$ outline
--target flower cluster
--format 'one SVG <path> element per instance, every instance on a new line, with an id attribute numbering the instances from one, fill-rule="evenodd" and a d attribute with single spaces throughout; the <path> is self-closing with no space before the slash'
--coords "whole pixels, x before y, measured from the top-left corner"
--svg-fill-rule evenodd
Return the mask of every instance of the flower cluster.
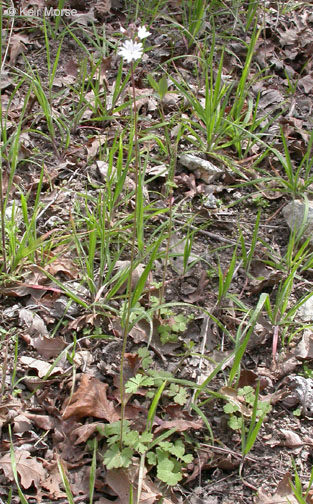
<path id="1" fill-rule="evenodd" d="M 129 39 L 124 42 L 118 51 L 118 55 L 122 56 L 126 61 L 128 63 L 140 59 L 143 53 L 143 45 L 140 41 L 146 38 L 152 34 L 147 30 L 145 26 L 141 26 L 138 30 L 136 35 Z M 126 33 L 125 29 L 121 27 L 121 32 Z"/>

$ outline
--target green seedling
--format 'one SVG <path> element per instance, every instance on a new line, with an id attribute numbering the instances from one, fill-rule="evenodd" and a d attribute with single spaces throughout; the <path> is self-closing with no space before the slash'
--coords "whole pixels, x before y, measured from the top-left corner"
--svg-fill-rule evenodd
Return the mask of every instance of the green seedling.
<path id="1" fill-rule="evenodd" d="M 233 399 L 231 394 L 227 403 L 224 407 L 224 411 L 229 417 L 228 424 L 230 428 L 236 431 L 238 430 L 241 432 L 242 452 L 244 456 L 250 452 L 254 444 L 259 431 L 266 416 L 271 410 L 269 402 L 259 400 L 259 384 L 255 391 L 251 386 L 246 386 L 237 390 L 237 397 Z M 248 419 L 250 417 L 249 426 L 247 425 Z"/>
<path id="2" fill-rule="evenodd" d="M 161 481 L 169 485 L 176 485 L 182 478 L 182 468 L 188 463 L 192 461 L 192 455 L 184 453 L 186 449 L 182 440 L 178 439 L 171 441 L 167 440 L 174 434 L 175 429 L 172 429 L 155 438 L 151 431 L 153 420 L 161 394 L 165 392 L 165 388 L 166 382 L 161 380 L 161 385 L 157 391 L 155 387 L 160 378 L 156 380 L 152 377 L 138 374 L 126 383 L 125 390 L 127 394 L 136 394 L 139 388 L 145 387 L 150 389 L 154 389 L 153 399 L 149 411 L 146 430 L 141 434 L 130 428 L 130 421 L 124 420 L 123 424 L 123 432 L 122 436 L 123 442 L 121 446 L 121 422 L 119 421 L 98 428 L 100 434 L 106 438 L 108 447 L 107 451 L 104 453 L 103 462 L 108 469 L 124 467 L 129 467 L 132 462 L 134 457 L 140 458 L 144 456 L 151 468 L 155 467 L 157 472 L 157 478 Z M 171 384 L 169 389 L 168 394 L 177 398 L 181 401 L 183 397 L 182 387 Z"/>
<path id="3" fill-rule="evenodd" d="M 183 16 L 184 20 L 183 27 L 183 32 L 186 37 L 189 49 L 197 40 L 202 33 L 205 23 L 206 15 L 210 2 L 201 0 L 185 0 L 182 2 L 183 6 Z"/>
<path id="4" fill-rule="evenodd" d="M 158 327 L 158 332 L 160 335 L 161 344 L 165 344 L 171 342 L 175 342 L 178 340 L 178 336 L 186 331 L 187 327 L 189 321 L 193 319 L 193 315 L 191 314 L 187 316 L 183 314 L 177 314 L 168 306 L 164 304 L 161 308 L 159 304 L 159 299 L 154 296 L 150 296 L 150 300 L 152 308 L 158 309 L 160 324 Z"/>
<path id="5" fill-rule="evenodd" d="M 293 494 L 299 504 L 306 504 L 310 498 L 310 492 L 312 488 L 313 482 L 313 469 L 311 469 L 310 478 L 306 485 L 302 482 L 295 463 L 294 459 L 292 459 L 292 465 L 294 473 L 294 482 L 290 480 L 289 481 L 290 486 Z"/>

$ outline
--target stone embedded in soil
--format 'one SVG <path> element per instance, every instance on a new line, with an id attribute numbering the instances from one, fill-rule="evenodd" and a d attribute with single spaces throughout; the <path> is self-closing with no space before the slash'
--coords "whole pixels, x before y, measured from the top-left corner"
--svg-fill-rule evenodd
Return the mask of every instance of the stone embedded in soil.
<path id="1" fill-rule="evenodd" d="M 313 202 L 311 201 L 306 202 L 299 200 L 294 200 L 286 206 L 283 210 L 283 215 L 291 231 L 296 231 L 297 234 L 302 228 L 303 233 L 301 237 L 302 241 L 304 241 L 309 238 L 310 238 L 309 244 L 313 247 Z"/>
<path id="2" fill-rule="evenodd" d="M 313 296 L 309 298 L 298 308 L 297 313 L 297 318 L 301 320 L 303 322 L 312 322 L 313 320 Z"/>
<path id="3" fill-rule="evenodd" d="M 208 184 L 220 177 L 224 172 L 222 169 L 212 164 L 211 162 L 201 158 L 192 154 L 183 154 L 179 156 L 179 160 L 182 165 L 191 171 L 195 172 L 195 177 L 204 181 L 204 182 Z"/>

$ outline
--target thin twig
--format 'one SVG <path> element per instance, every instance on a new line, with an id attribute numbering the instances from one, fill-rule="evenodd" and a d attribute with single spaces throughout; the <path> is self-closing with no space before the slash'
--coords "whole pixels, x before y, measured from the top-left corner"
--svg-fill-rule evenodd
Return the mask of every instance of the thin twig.
<path id="1" fill-rule="evenodd" d="M 0 72 L 2 75 L 4 68 L 4 67 L 8 52 L 13 32 L 15 18 L 13 14 L 11 17 L 11 20 L 12 18 L 9 35 L 7 41 L 7 43 L 3 59 L 2 60 Z M 10 1 L 12 11 L 13 13 L 15 9 L 13 0 Z"/>
<path id="2" fill-rule="evenodd" d="M 233 240 L 229 239 L 214 233 L 209 232 L 198 227 L 194 225 L 190 224 L 189 227 L 192 229 L 196 230 L 201 234 L 205 235 L 209 237 L 220 241 L 228 244 L 235 245 L 238 243 Z M 175 218 L 174 217 L 171 221 L 180 225 L 184 225 L 184 227 L 186 223 Z M 163 220 L 167 220 L 168 218 L 167 216 L 160 214 L 159 217 Z"/>

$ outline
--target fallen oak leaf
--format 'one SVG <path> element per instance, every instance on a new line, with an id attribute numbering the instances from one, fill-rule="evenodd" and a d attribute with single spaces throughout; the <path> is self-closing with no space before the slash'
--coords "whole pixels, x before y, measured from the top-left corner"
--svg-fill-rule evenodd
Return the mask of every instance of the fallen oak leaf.
<path id="1" fill-rule="evenodd" d="M 299 435 L 291 430 L 281 428 L 280 430 L 283 435 L 284 435 L 285 439 L 283 446 L 286 446 L 290 448 L 297 448 L 302 446 L 307 443 L 301 439 Z"/>
<path id="2" fill-rule="evenodd" d="M 15 461 L 16 469 L 21 478 L 21 484 L 24 489 L 28 489 L 33 483 L 37 488 L 42 479 L 46 477 L 46 472 L 41 463 L 31 456 L 30 452 L 26 450 L 19 450 L 15 452 Z M 12 468 L 11 453 L 6 453 L 0 460 L 0 466 L 3 470 L 6 476 L 9 480 L 14 481 L 14 476 Z"/>
<path id="3" fill-rule="evenodd" d="M 52 368 L 52 365 L 47 362 L 37 359 L 33 359 L 32 357 L 23 356 L 20 358 L 20 362 L 25 365 L 29 368 L 36 369 L 40 378 L 50 375 L 48 376 L 53 375 L 58 373 L 63 374 L 64 370 L 60 367 L 56 366 Z"/>
<path id="4" fill-rule="evenodd" d="M 297 504 L 298 500 L 294 496 L 290 483 L 292 479 L 292 475 L 287 472 L 279 483 L 277 487 L 276 491 L 272 496 L 267 493 L 266 494 L 261 487 L 258 493 L 254 504 Z"/>
<path id="5" fill-rule="evenodd" d="M 22 53 L 23 53 L 28 50 L 27 49 L 26 44 L 30 43 L 29 38 L 27 35 L 15 34 L 14 33 L 10 39 L 9 50 L 10 65 L 14 66 L 18 56 Z"/>
<path id="6" fill-rule="evenodd" d="M 74 445 L 77 445 L 81 443 L 86 443 L 86 442 L 93 433 L 98 431 L 98 427 L 103 427 L 103 422 L 94 422 L 90 424 L 81 425 L 73 430 L 72 433 L 73 436 L 77 436 L 77 438 L 74 443 Z"/>
<path id="7" fill-rule="evenodd" d="M 47 265 L 45 269 L 49 274 L 53 276 L 57 276 L 60 272 L 61 273 L 71 278 L 71 279 L 75 279 L 79 278 L 79 271 L 76 267 L 74 263 L 71 259 L 61 258 L 57 258 L 52 262 L 48 265 Z"/>
<path id="8" fill-rule="evenodd" d="M 100 319 L 99 314 L 88 313 L 78 317 L 70 322 L 62 332 L 67 332 L 70 330 L 74 330 L 78 332 L 82 330 L 85 326 L 89 325 L 93 326 L 98 327 Z"/>
<path id="9" fill-rule="evenodd" d="M 60 337 L 48 338 L 44 336 L 40 336 L 32 340 L 32 345 L 37 351 L 40 355 L 47 359 L 53 358 L 58 356 L 66 346 L 65 341 Z"/>
<path id="10" fill-rule="evenodd" d="M 90 416 L 98 418 L 104 419 L 111 423 L 119 420 L 120 416 L 115 409 L 113 401 L 109 401 L 106 394 L 108 385 L 87 374 L 83 374 L 81 378 L 81 382 L 78 388 L 72 397 L 69 403 L 65 408 L 62 415 L 64 420 L 76 415 L 79 418 Z"/>
<path id="11" fill-rule="evenodd" d="M 30 420 L 38 427 L 46 431 L 54 429 L 60 422 L 61 421 L 57 418 L 50 416 L 46 415 L 34 414 L 29 412 L 25 412 L 25 416 Z"/>
<path id="12" fill-rule="evenodd" d="M 174 420 L 173 420 L 161 422 L 161 425 L 156 428 L 154 432 L 156 433 L 167 429 L 176 428 L 177 432 L 182 432 L 191 429 L 199 430 L 203 428 L 203 424 L 202 420 L 196 421 L 192 421 L 181 419 L 176 419 Z"/>

